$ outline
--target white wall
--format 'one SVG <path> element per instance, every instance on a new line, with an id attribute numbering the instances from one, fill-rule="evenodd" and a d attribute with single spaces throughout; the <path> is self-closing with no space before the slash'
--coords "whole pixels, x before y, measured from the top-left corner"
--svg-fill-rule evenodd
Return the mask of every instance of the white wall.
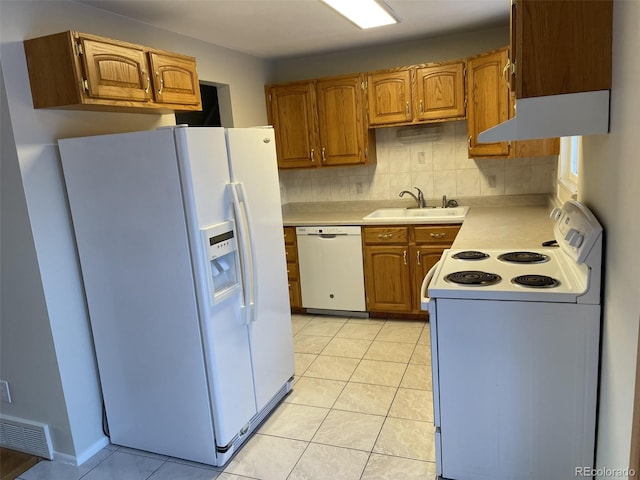
<path id="1" fill-rule="evenodd" d="M 640 242 L 640 219 L 638 212 L 640 201 L 640 151 L 638 147 L 638 115 L 640 111 L 640 95 L 637 87 L 640 76 L 640 56 L 637 51 L 640 41 L 640 2 L 633 0 L 615 0 L 613 28 L 613 80 L 611 98 L 611 129 L 609 135 L 587 137 L 583 138 L 583 179 L 580 197 L 596 214 L 604 225 L 606 236 L 605 287 L 603 310 L 603 339 L 597 468 L 626 468 L 629 462 L 638 332 L 640 313 L 640 258 L 637 253 Z"/>
<path id="2" fill-rule="evenodd" d="M 282 82 L 361 72 L 433 62 L 457 60 L 509 45 L 509 26 L 501 27 L 451 35 L 427 38 L 421 38 L 410 41 L 318 55 L 281 59 L 275 62 L 275 82 Z"/>
<path id="3" fill-rule="evenodd" d="M 69 420 L 64 405 L 64 398 L 51 329 L 49 324 L 44 294 L 17 156 L 6 99 L 4 83 L 0 77 L 1 114 L 0 217 L 0 272 L 0 378 L 8 381 L 15 404 L 2 405 L 2 414 L 42 421 L 47 420 L 52 438 L 61 451 L 73 451 L 73 446 L 67 433 Z M 33 376 L 33 372 L 38 372 L 37 381 L 25 381 Z M 43 397 L 51 400 L 42 402 Z"/>
<path id="4" fill-rule="evenodd" d="M 270 80 L 271 67 L 268 62 L 193 39 L 164 31 L 70 1 L 1 2 L 0 55 L 7 101 L 3 106 L 3 201 L 8 194 L 9 206 L 3 203 L 2 352 L 1 378 L 10 380 L 15 403 L 1 407 L 4 413 L 49 424 L 58 458 L 81 463 L 107 442 L 102 434 L 100 392 L 80 274 L 59 161 L 57 138 L 148 129 L 176 122 L 173 115 L 33 110 L 22 40 L 72 29 L 196 56 L 201 81 L 223 85 L 222 96 L 228 100 L 222 113 L 227 126 L 263 125 L 266 121 L 263 85 Z M 15 294 L 9 284 L 30 286 L 5 305 L 4 298 Z M 5 228 L 19 227 L 5 246 Z M 4 194 L 5 182 L 12 182 L 13 189 Z M 9 269 L 5 272 L 5 260 L 10 258 Z M 5 179 L 5 161 L 9 174 Z"/>

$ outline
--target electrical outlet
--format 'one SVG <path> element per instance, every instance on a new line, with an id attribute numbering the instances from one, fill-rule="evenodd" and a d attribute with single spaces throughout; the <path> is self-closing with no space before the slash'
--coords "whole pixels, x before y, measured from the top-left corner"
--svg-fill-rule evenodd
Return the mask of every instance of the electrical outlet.
<path id="1" fill-rule="evenodd" d="M 7 381 L 0 381 L 0 401 L 7 403 L 12 403 L 11 401 L 11 397 L 9 389 L 9 386 Z"/>
<path id="2" fill-rule="evenodd" d="M 358 194 L 362 194 L 363 192 L 363 184 L 360 182 L 356 182 L 356 193 Z"/>
<path id="3" fill-rule="evenodd" d="M 488 183 L 490 188 L 496 188 L 497 181 L 496 179 L 496 175 L 489 175 L 488 178 Z"/>
<path id="4" fill-rule="evenodd" d="M 424 165 L 426 162 L 425 157 L 425 153 L 424 151 L 420 151 L 419 153 L 418 151 L 418 164 Z"/>

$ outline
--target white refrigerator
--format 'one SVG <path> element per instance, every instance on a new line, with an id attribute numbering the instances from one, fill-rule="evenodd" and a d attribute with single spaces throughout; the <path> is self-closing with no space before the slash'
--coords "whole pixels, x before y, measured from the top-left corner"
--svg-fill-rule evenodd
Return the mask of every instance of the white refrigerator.
<path id="1" fill-rule="evenodd" d="M 177 126 L 150 131 L 59 140 L 59 147 L 88 306 L 111 443 L 214 465 L 223 465 L 290 389 L 294 370 L 293 350 L 279 186 L 273 129 L 269 128 L 226 129 Z"/>

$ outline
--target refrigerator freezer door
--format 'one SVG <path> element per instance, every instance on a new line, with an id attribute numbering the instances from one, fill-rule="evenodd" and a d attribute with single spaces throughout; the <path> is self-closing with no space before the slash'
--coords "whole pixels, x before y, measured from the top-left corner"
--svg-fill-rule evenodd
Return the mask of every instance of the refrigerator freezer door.
<path id="1" fill-rule="evenodd" d="M 252 252 L 255 269 L 255 317 L 249 327 L 257 406 L 260 411 L 294 374 L 292 331 L 288 293 L 281 206 L 273 128 L 268 128 L 227 129 L 228 148 L 232 183 L 242 183 L 242 196 L 247 205 L 253 248 Z"/>
<path id="2" fill-rule="evenodd" d="M 106 409 L 113 443 L 206 463 L 213 463 L 215 448 L 208 386 L 190 251 L 174 138 L 171 129 L 147 132 L 61 140 L 59 145 L 82 271 Z"/>

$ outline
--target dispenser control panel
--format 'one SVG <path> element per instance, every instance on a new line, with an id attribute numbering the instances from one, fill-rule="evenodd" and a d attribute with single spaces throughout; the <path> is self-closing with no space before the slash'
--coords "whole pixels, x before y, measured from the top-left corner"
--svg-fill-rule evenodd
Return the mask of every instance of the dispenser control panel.
<path id="1" fill-rule="evenodd" d="M 209 278 L 208 278 L 211 294 L 211 298 L 212 304 L 216 304 L 229 297 L 236 290 L 240 288 L 240 283 L 238 249 L 235 227 L 235 223 L 230 220 L 212 226 L 202 230 L 203 240 L 207 250 Z"/>

